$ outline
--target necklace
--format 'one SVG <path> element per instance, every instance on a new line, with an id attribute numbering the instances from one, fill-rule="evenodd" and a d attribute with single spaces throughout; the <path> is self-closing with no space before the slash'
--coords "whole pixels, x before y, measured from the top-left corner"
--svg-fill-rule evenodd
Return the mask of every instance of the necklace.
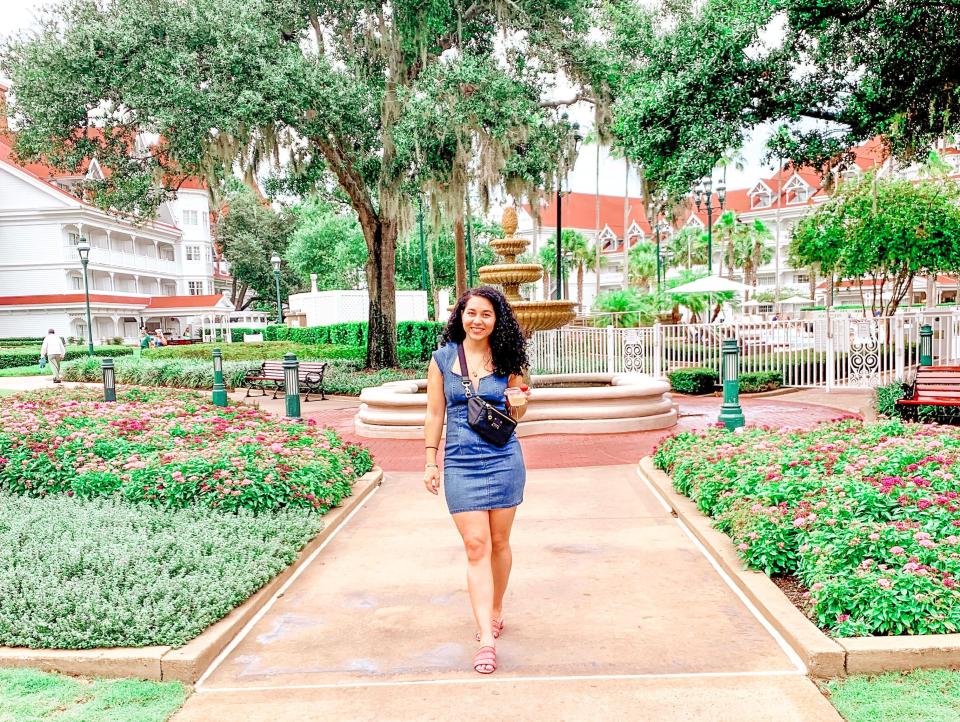
<path id="1" fill-rule="evenodd" d="M 483 358 L 480 365 L 470 370 L 471 375 L 476 381 L 479 377 L 480 371 L 482 369 L 489 369 L 489 364 L 492 363 L 492 355 Z"/>

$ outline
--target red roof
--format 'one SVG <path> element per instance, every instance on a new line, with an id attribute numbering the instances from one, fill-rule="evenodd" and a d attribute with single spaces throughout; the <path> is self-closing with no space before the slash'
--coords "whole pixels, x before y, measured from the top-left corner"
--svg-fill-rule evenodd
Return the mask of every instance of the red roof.
<path id="1" fill-rule="evenodd" d="M 153 296 L 126 296 L 91 293 L 90 298 L 91 303 L 130 305 L 142 306 L 144 310 L 179 308 L 213 308 L 223 301 L 223 295 Z M 51 294 L 8 296 L 0 297 L 0 306 L 28 305 L 33 306 L 76 304 L 84 304 L 84 293 L 72 293 L 70 294 Z"/>
<path id="2" fill-rule="evenodd" d="M 0 306 L 23 305 L 59 305 L 75 303 L 84 303 L 84 293 L 73 293 L 71 294 L 52 294 L 30 295 L 8 296 L 0 297 Z M 146 305 L 151 297 L 123 296 L 91 293 L 90 298 L 91 303 L 134 304 L 142 304 Z"/>
<path id="3" fill-rule="evenodd" d="M 571 192 L 562 196 L 561 207 L 561 222 L 564 228 L 587 230 L 596 230 L 596 208 L 597 198 L 596 194 Z M 621 239 L 624 231 L 624 196 L 616 196 L 600 195 L 599 199 L 600 209 L 600 231 L 607 225 Z M 635 221 L 647 236 L 651 229 L 646 219 L 643 200 L 637 197 L 629 197 L 627 201 L 628 209 L 628 217 L 627 228 Z M 540 207 L 540 222 L 542 226 L 556 228 L 556 202 L 554 197 L 548 205 Z M 523 205 L 526 212 L 532 216 L 532 208 L 528 205 Z"/>

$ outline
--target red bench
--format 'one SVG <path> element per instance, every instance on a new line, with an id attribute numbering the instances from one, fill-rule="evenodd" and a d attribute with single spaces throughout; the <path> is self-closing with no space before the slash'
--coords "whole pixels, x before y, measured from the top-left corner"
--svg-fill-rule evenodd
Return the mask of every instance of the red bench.
<path id="1" fill-rule="evenodd" d="M 908 406 L 960 406 L 960 366 L 920 366 L 917 370 L 914 383 L 906 388 L 907 396 L 897 401 L 897 405 Z"/>

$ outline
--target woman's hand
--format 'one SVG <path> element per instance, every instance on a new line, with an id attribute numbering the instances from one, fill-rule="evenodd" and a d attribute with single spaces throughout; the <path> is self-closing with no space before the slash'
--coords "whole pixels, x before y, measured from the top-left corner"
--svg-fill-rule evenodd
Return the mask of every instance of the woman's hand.
<path id="1" fill-rule="evenodd" d="M 440 484 L 440 472 L 437 465 L 429 465 L 425 467 L 423 480 L 426 490 L 437 496 Z"/>

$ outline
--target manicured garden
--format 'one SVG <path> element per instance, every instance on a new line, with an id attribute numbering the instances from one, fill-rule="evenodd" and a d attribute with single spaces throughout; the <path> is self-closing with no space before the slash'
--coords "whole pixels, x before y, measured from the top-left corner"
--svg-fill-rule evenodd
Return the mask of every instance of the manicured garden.
<path id="1" fill-rule="evenodd" d="M 117 403 L 103 403 L 97 391 L 56 389 L 2 398 L 0 411 L 0 645 L 63 648 L 111 646 L 182 645 L 239 604 L 295 559 L 298 551 L 322 529 L 322 515 L 349 495 L 356 479 L 373 467 L 366 449 L 343 443 L 335 433 L 310 424 L 279 420 L 248 406 L 216 408 L 194 393 L 159 390 L 121 392 Z"/>
<path id="2" fill-rule="evenodd" d="M 960 473 L 960 429 L 892 421 L 868 424 L 850 418 L 801 432 L 752 427 L 734 435 L 718 428 L 680 434 L 664 441 L 655 452 L 654 463 L 670 475 L 677 490 L 692 499 L 731 538 L 745 563 L 799 589 L 796 601 L 819 627 L 837 637 L 878 635 L 951 633 L 960 631 L 960 501 L 955 474 Z"/>

